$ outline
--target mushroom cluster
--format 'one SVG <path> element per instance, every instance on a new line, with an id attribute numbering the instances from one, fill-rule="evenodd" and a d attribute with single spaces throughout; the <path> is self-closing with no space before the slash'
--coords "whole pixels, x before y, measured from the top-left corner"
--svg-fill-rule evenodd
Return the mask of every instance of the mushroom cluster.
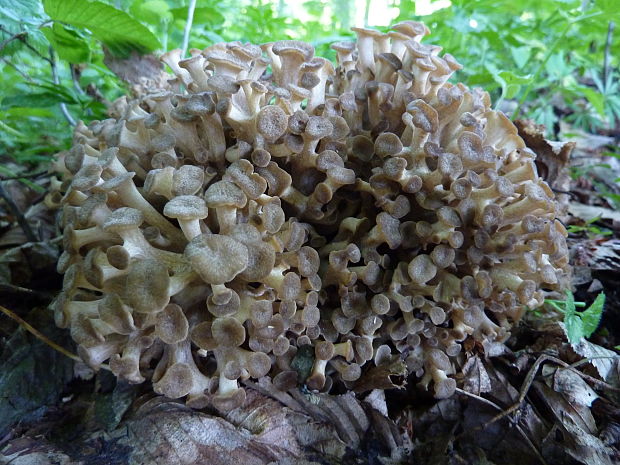
<path id="1" fill-rule="evenodd" d="M 136 384 L 151 378 L 154 391 L 197 407 L 209 405 L 226 410 L 242 404 L 246 394 L 238 382 L 268 375 L 282 391 L 303 383 L 313 390 L 329 391 L 336 382 L 352 388 L 368 369 L 401 358 L 420 384 L 442 399 L 453 394 L 456 384 L 454 377 L 464 362 L 463 342 L 503 342 L 526 308 L 541 306 L 544 292 L 560 287 L 569 267 L 564 228 L 556 219 L 555 195 L 537 173 L 534 158 L 507 117 L 491 109 L 488 93 L 446 82 L 461 65 L 440 47 L 419 42 L 430 31 L 421 23 L 408 21 L 394 25 L 389 33 L 356 27 L 357 42 L 336 42 L 337 66 L 315 55 L 310 44 L 287 40 L 257 45 L 231 42 L 191 51 L 191 58 L 183 59 L 178 49 L 161 57 L 174 73 L 166 88 L 115 101 L 110 110 L 110 119 L 76 127 L 73 149 L 59 155 L 56 165 L 66 178 L 55 198 L 61 206 L 65 248 L 57 267 L 64 276 L 63 290 L 53 304 L 57 325 L 69 328 L 82 358 L 95 369 L 107 361 L 114 375 Z M 307 371 L 299 369 L 301 357 L 311 361 Z"/>

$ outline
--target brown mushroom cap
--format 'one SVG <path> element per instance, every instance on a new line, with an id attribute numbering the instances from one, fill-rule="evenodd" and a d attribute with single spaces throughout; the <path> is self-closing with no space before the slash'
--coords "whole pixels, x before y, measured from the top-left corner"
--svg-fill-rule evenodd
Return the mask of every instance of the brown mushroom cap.
<path id="1" fill-rule="evenodd" d="M 288 125 L 288 118 L 284 111 L 278 106 L 272 105 L 268 105 L 260 109 L 256 123 L 258 132 L 269 142 L 274 142 L 284 134 Z"/>
<path id="2" fill-rule="evenodd" d="M 133 262 L 127 275 L 126 288 L 126 295 L 124 298 L 135 311 L 141 313 L 156 313 L 161 311 L 168 304 L 170 297 L 168 290 L 170 279 L 167 268 L 164 264 L 152 259 Z"/>

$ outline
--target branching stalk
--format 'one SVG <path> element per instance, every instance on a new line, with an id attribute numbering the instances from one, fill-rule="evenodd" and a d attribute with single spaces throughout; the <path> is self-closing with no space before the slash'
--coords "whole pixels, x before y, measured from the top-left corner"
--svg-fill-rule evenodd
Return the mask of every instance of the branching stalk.
<path id="1" fill-rule="evenodd" d="M 60 82 L 57 69 L 57 64 L 55 58 L 55 54 L 53 49 L 50 45 L 49 51 L 50 55 L 50 63 L 52 72 L 52 76 L 54 84 L 58 85 Z M 65 103 L 61 102 L 59 105 L 62 113 L 65 118 L 70 125 L 74 127 L 77 123 L 70 113 Z"/>
<path id="2" fill-rule="evenodd" d="M 182 47 L 182 52 L 181 56 L 185 57 L 189 43 L 189 38 L 193 20 L 194 13 L 196 5 L 196 0 L 191 0 L 188 7 L 188 11 L 187 18 L 184 30 L 183 40 Z"/>

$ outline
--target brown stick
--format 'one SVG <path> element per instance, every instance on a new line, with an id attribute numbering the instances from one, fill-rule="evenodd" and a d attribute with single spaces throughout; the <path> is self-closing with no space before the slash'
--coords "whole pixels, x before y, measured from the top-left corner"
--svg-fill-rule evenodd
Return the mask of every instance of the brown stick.
<path id="1" fill-rule="evenodd" d="M 83 362 L 83 360 L 77 355 L 70 352 L 51 340 L 12 311 L 0 305 L 0 311 L 18 323 L 22 327 L 50 347 L 69 358 L 77 362 Z M 110 367 L 106 364 L 102 364 L 98 367 L 110 371 L 111 371 Z"/>

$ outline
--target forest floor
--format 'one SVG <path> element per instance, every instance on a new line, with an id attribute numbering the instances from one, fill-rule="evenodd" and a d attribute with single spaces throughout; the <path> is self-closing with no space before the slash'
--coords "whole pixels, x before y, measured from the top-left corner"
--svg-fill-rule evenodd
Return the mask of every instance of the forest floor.
<path id="1" fill-rule="evenodd" d="M 277 393 L 265 379 L 247 384 L 248 400 L 243 407 L 224 415 L 211 411 L 192 411 L 181 404 L 155 396 L 148 385 L 119 384 L 107 370 L 95 373 L 69 356 L 76 351 L 66 330 L 56 329 L 48 304 L 62 286 L 62 278 L 54 269 L 62 242 L 55 213 L 46 206 L 44 194 L 30 188 L 33 183 L 47 190 L 51 178 L 45 171 L 22 179 L 1 180 L 0 219 L 0 401 L 0 464 L 22 465 L 169 464 L 354 464 L 567 464 L 610 465 L 620 463 L 620 275 L 620 159 L 613 156 L 614 134 L 588 134 L 561 125 L 562 143 L 548 142 L 534 124 L 522 120 L 518 125 L 523 139 L 538 155 L 539 172 L 557 193 L 565 211 L 561 219 L 569 229 L 574 299 L 589 306 L 602 291 L 607 296 L 599 327 L 586 339 L 588 325 L 595 326 L 600 312 L 585 314 L 551 304 L 527 314 L 505 346 L 468 348 L 472 355 L 458 380 L 459 389 L 453 397 L 438 401 L 416 387 L 415 381 L 395 380 L 405 387 L 357 396 L 351 393 L 338 395 L 313 394 L 303 390 Z M 27 329 L 34 328 L 44 335 L 35 335 Z"/>

